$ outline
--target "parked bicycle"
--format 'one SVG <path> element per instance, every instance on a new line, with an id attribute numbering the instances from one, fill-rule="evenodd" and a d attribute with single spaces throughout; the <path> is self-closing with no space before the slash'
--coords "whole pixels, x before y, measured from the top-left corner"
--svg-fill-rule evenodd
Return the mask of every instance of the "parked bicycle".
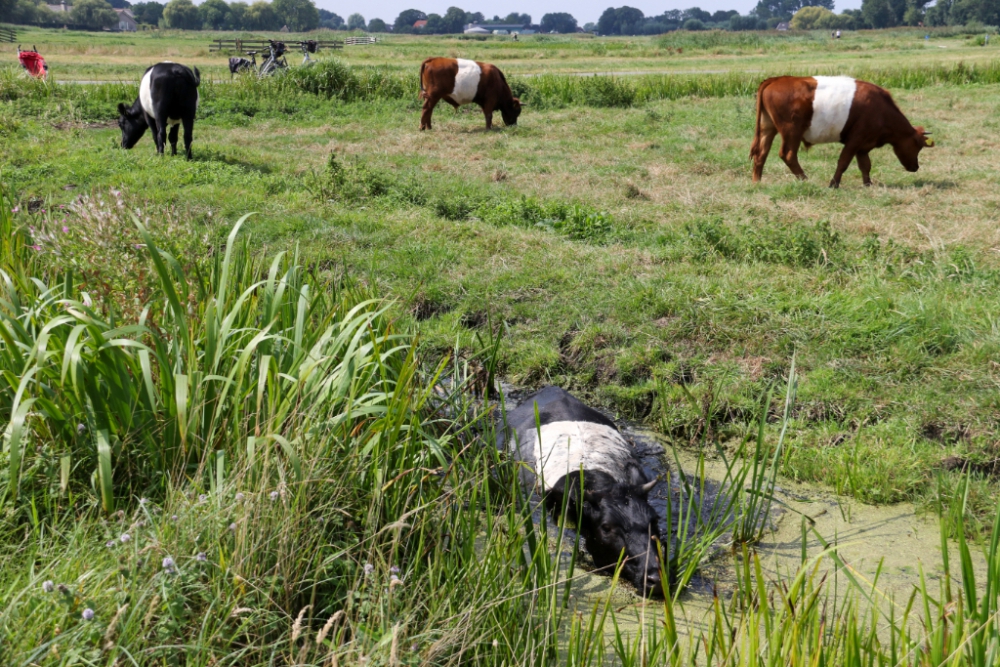
<path id="1" fill-rule="evenodd" d="M 287 69 L 288 65 L 285 57 L 286 45 L 282 42 L 273 40 L 269 40 L 269 53 L 268 57 L 261 65 L 257 77 L 262 78 L 272 75 L 279 70 Z"/>
<path id="2" fill-rule="evenodd" d="M 310 58 L 310 53 L 316 53 L 318 46 L 317 42 L 315 40 L 299 41 L 298 43 L 303 55 L 302 66 L 311 65 L 316 61 Z"/>

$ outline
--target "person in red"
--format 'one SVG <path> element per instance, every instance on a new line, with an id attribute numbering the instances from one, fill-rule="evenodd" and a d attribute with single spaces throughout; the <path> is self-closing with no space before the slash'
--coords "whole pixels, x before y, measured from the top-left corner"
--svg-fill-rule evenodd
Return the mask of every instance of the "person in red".
<path id="1" fill-rule="evenodd" d="M 37 51 L 34 46 L 32 51 L 22 50 L 18 46 L 18 54 L 19 60 L 22 65 L 32 77 L 46 79 L 47 77 L 48 67 L 43 57 Z"/>

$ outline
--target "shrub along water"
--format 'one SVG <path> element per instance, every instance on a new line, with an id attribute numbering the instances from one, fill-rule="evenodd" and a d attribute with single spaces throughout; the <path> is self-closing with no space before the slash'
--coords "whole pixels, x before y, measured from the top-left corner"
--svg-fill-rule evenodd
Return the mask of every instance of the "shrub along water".
<path id="1" fill-rule="evenodd" d="M 889 89 L 912 89 L 940 85 L 980 85 L 1000 83 L 1000 60 L 981 65 L 961 63 L 914 67 L 858 67 L 847 69 L 814 68 L 769 73 L 733 72 L 723 74 L 618 76 L 614 75 L 583 76 L 548 74 L 535 77 L 508 77 L 514 93 L 533 108 L 545 109 L 578 106 L 623 108 L 654 101 L 698 97 L 753 97 L 760 82 L 769 76 L 781 74 L 845 74 L 874 82 Z M 382 67 L 350 66 L 336 59 L 323 61 L 312 67 L 295 67 L 263 80 L 247 74 L 230 83 L 201 82 L 201 115 L 210 116 L 231 114 L 239 116 L 307 116 L 332 103 L 402 103 L 413 110 L 421 105 L 417 73 Z M 135 100 L 138 82 L 85 85 L 59 85 L 19 77 L 12 68 L 0 69 L 0 101 L 13 102 L 15 109 L 44 117 L 69 117 L 84 120 L 105 120 L 114 117 L 117 102 Z"/>

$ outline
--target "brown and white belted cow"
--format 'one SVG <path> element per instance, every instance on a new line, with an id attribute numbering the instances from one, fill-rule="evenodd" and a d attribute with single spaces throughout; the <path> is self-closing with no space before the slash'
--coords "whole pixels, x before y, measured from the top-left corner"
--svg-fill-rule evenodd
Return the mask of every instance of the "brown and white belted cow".
<path id="1" fill-rule="evenodd" d="M 935 144 L 923 127 L 913 127 L 900 110 L 888 91 L 871 83 L 843 76 L 783 77 L 768 78 L 760 84 L 757 94 L 756 130 L 750 153 L 753 164 L 753 182 L 759 182 L 774 136 L 781 134 L 780 157 L 799 179 L 807 178 L 797 159 L 799 146 L 838 142 L 844 144 L 830 187 L 839 187 L 843 174 L 856 156 L 865 186 L 871 185 L 869 151 L 889 144 L 906 170 L 914 173 L 919 169 L 918 154 L 925 147 L 931 147 Z"/>
<path id="2" fill-rule="evenodd" d="M 440 100 L 444 100 L 455 108 L 470 103 L 478 104 L 484 112 L 487 129 L 492 129 L 493 111 L 499 110 L 506 126 L 516 125 L 522 106 L 520 102 L 512 93 L 502 72 L 493 65 L 469 60 L 439 57 L 426 59 L 421 65 L 420 76 L 421 96 L 424 100 L 420 129 L 430 129 L 433 110 Z"/>

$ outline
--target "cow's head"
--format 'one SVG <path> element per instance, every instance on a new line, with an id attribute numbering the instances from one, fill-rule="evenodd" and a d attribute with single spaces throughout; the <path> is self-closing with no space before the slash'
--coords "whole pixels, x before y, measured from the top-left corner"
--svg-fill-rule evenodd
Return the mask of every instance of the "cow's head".
<path id="1" fill-rule="evenodd" d="M 549 507 L 556 515 L 561 511 L 564 494 L 569 493 L 567 500 L 567 517 L 573 520 L 580 519 L 578 529 L 597 567 L 607 572 L 613 571 L 623 551 L 625 557 L 621 574 L 646 596 L 663 595 L 658 549 L 659 534 L 657 514 L 646 500 L 657 480 L 649 481 L 635 468 L 632 481 L 625 483 L 617 482 L 608 474 L 594 470 L 583 472 L 584 488 L 581 507 L 579 503 L 580 472 L 568 475 L 557 482 L 546 498 Z"/>
<path id="2" fill-rule="evenodd" d="M 121 144 L 123 148 L 130 149 L 136 144 L 143 135 L 148 127 L 145 114 L 139 105 L 134 105 L 131 108 L 122 103 L 118 104 L 119 119 L 118 123 L 122 133 L 122 139 Z"/>
<path id="3" fill-rule="evenodd" d="M 522 106 L 519 99 L 515 97 L 513 97 L 510 102 L 500 107 L 500 109 L 503 120 L 506 126 L 512 126 L 516 125 Z"/>
<path id="4" fill-rule="evenodd" d="M 924 147 L 934 147 L 934 141 L 930 137 L 930 132 L 925 131 L 923 127 L 919 126 L 914 128 L 913 133 L 900 140 L 893 144 L 893 148 L 896 155 L 906 170 L 910 172 L 915 172 L 919 170 L 918 154 Z"/>

